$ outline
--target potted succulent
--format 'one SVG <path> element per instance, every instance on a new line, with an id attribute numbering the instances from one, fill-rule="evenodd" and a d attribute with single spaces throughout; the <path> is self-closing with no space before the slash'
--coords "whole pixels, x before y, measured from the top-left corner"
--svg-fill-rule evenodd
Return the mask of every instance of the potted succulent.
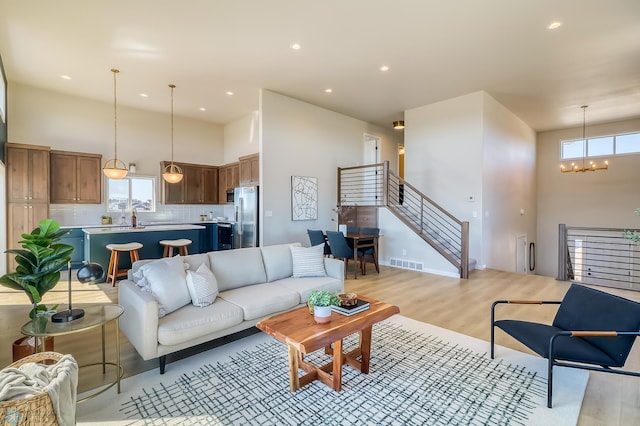
<path id="1" fill-rule="evenodd" d="M 29 313 L 29 318 L 36 319 L 50 310 L 47 306 L 41 303 L 43 295 L 54 287 L 60 279 L 60 272 L 69 262 L 73 247 L 69 245 L 58 243 L 61 237 L 69 231 L 61 230 L 57 222 L 51 219 L 46 219 L 39 222 L 39 227 L 34 229 L 30 234 L 22 234 L 23 239 L 19 243 L 23 249 L 8 249 L 6 253 L 14 254 L 17 265 L 15 272 L 6 274 L 0 277 L 0 284 L 12 289 L 24 291 L 33 307 Z M 57 305 L 50 309 L 56 310 Z"/>
<path id="2" fill-rule="evenodd" d="M 310 309 L 313 308 L 314 320 L 320 324 L 329 322 L 331 315 L 331 306 L 341 304 L 337 292 L 330 292 L 326 290 L 313 290 L 308 298 L 307 303 Z"/>

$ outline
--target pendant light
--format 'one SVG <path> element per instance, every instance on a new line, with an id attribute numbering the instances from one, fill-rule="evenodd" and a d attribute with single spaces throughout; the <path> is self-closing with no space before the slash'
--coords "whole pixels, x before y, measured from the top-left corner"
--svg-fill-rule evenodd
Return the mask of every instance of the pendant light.
<path id="1" fill-rule="evenodd" d="M 122 179 L 127 175 L 128 171 L 125 163 L 117 159 L 117 115 L 116 76 L 119 72 L 119 70 L 114 68 L 110 70 L 113 74 L 114 84 L 114 158 L 106 161 L 103 167 L 103 171 L 104 175 L 111 179 Z"/>
<path id="2" fill-rule="evenodd" d="M 588 140 L 586 138 L 586 110 L 588 107 L 588 105 L 584 105 L 580 107 L 583 111 L 582 140 L 583 152 L 582 162 L 580 166 L 576 162 L 572 162 L 570 168 L 566 168 L 562 163 L 560 167 L 562 173 L 595 171 L 604 170 L 608 170 L 608 161 L 604 161 L 604 163 L 600 165 L 593 160 L 589 161 L 589 164 L 586 164 L 586 152 Z"/>
<path id="3" fill-rule="evenodd" d="M 174 164 L 174 122 L 173 99 L 173 90 L 176 86 L 173 84 L 169 84 L 171 91 L 171 161 L 170 165 L 165 166 L 162 175 L 163 179 L 169 183 L 176 183 L 180 182 L 183 178 L 183 171 L 179 166 Z"/>
<path id="4" fill-rule="evenodd" d="M 403 120 L 393 121 L 393 128 L 397 130 L 404 129 L 405 125 Z"/>

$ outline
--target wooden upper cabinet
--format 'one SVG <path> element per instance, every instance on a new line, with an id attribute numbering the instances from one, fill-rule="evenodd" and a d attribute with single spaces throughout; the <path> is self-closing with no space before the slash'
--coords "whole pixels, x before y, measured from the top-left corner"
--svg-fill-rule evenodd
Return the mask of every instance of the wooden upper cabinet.
<path id="1" fill-rule="evenodd" d="M 255 184 L 259 184 L 259 154 L 252 154 L 252 155 L 241 157 L 239 159 L 239 182 L 240 186 Z"/>
<path id="2" fill-rule="evenodd" d="M 64 203 L 97 204 L 101 204 L 101 160 L 102 156 L 98 154 L 92 154 L 57 151 L 51 151 L 51 158 L 50 180 L 51 188 L 51 203 Z"/>
<path id="3" fill-rule="evenodd" d="M 219 167 L 218 185 L 219 187 L 218 203 L 226 203 L 226 194 L 227 190 L 235 188 L 239 186 L 239 163 L 232 163 Z"/>
<path id="4" fill-rule="evenodd" d="M 48 147 L 42 147 L 30 145 L 12 144 L 7 144 L 6 158 L 7 166 L 7 202 L 49 203 L 49 159 L 50 151 Z"/>
<path id="5" fill-rule="evenodd" d="M 217 204 L 219 188 L 218 185 L 218 167 L 201 165 L 178 163 L 174 163 L 183 169 L 184 177 L 180 182 L 173 184 L 164 181 L 163 186 L 163 198 L 165 204 Z M 162 169 L 171 162 L 164 162 L 161 165 Z"/>

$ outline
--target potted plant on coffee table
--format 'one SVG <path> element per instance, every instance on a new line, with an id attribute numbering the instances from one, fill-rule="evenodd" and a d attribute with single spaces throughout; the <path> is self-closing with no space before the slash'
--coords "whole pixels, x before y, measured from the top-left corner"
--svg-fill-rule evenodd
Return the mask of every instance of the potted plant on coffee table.
<path id="1" fill-rule="evenodd" d="M 320 324 L 329 322 L 331 315 L 331 305 L 340 305 L 340 300 L 337 292 L 332 292 L 325 290 L 313 290 L 310 295 L 307 301 L 308 306 L 313 308 L 314 320 Z"/>
<path id="2" fill-rule="evenodd" d="M 12 289 L 24 291 L 33 306 L 28 317 L 34 320 L 48 312 L 49 308 L 41 303 L 43 295 L 54 287 L 60 279 L 60 272 L 69 262 L 73 247 L 67 244 L 58 243 L 61 237 L 66 234 L 68 230 L 60 230 L 60 226 L 55 220 L 45 219 L 40 222 L 38 227 L 29 234 L 22 234 L 22 239 L 19 243 L 23 249 L 8 249 L 6 253 L 14 254 L 17 265 L 15 272 L 9 273 L 0 277 L 0 284 Z M 56 309 L 57 305 L 51 308 Z"/>

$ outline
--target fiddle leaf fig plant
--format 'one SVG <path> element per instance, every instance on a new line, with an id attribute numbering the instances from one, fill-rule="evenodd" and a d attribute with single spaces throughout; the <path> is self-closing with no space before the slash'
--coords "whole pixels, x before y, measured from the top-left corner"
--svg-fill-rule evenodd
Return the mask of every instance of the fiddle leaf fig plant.
<path id="1" fill-rule="evenodd" d="M 66 244 L 58 243 L 61 237 L 69 232 L 68 230 L 60 230 L 60 226 L 55 220 L 45 219 L 40 222 L 38 227 L 29 234 L 22 234 L 22 239 L 19 243 L 23 249 L 8 249 L 6 253 L 14 254 L 17 265 L 15 272 L 6 274 L 0 277 L 0 284 L 12 289 L 24 291 L 34 307 L 28 315 L 33 319 L 37 314 L 49 311 L 46 305 L 40 303 L 44 294 L 56 286 L 61 276 L 60 271 L 69 263 L 73 247 Z M 57 305 L 51 308 L 56 309 Z"/>
<path id="2" fill-rule="evenodd" d="M 313 290 L 310 295 L 308 299 L 308 304 L 314 306 L 325 306 L 340 305 L 340 300 L 336 292 L 330 292 L 326 290 Z"/>

